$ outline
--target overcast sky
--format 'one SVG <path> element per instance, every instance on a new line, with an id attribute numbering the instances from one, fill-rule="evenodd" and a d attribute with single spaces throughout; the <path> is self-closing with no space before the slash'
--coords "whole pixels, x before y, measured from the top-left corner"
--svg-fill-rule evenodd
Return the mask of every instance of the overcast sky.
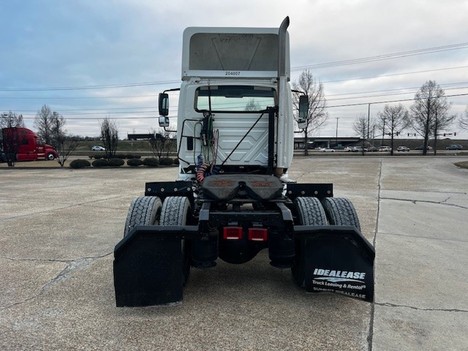
<path id="1" fill-rule="evenodd" d="M 452 105 L 450 113 L 463 114 L 468 102 L 468 80 L 468 0 L 324 0 L 320 1 L 240 0 L 169 1 L 147 0 L 20 0 L 1 0 L 0 5 L 0 19 L 2 26 L 0 33 L 0 112 L 12 111 L 24 115 L 27 126 L 33 129 L 33 119 L 43 104 L 65 116 L 67 132 L 78 135 L 97 136 L 103 118 L 108 117 L 117 121 L 120 138 L 129 133 L 146 133 L 157 127 L 157 94 L 165 89 L 178 87 L 180 81 L 182 40 L 182 31 L 189 26 L 278 27 L 285 16 L 290 16 L 290 28 L 292 80 L 296 80 L 301 71 L 307 68 L 323 83 L 328 104 L 329 121 L 316 135 L 335 136 L 337 124 L 339 137 L 354 135 L 352 125 L 359 116 L 367 115 L 369 102 L 372 117 L 386 106 L 381 102 L 413 99 L 416 91 L 428 80 L 434 80 L 444 89 Z M 468 137 L 455 123 L 448 132 L 457 132 L 457 136 Z M 401 102 L 409 107 L 412 101 Z"/>

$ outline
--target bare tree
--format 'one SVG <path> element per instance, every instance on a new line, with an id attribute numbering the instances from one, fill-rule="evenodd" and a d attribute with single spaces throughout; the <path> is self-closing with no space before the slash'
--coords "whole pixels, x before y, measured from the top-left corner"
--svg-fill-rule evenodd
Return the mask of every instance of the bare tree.
<path id="1" fill-rule="evenodd" d="M 51 142 L 57 151 L 58 155 L 59 155 L 57 160 L 61 167 L 63 167 L 66 161 L 74 150 L 78 147 L 78 140 L 71 138 L 67 138 L 65 127 L 66 119 L 65 121 L 64 117 L 56 112 L 53 112 L 52 116 L 51 131 Z"/>
<path id="2" fill-rule="evenodd" d="M 150 145 L 153 153 L 159 159 L 164 156 L 168 157 L 170 151 L 172 151 L 171 148 L 173 144 L 171 141 L 169 132 L 165 132 L 159 133 L 155 131 L 153 134 L 154 138 L 149 140 Z"/>
<path id="3" fill-rule="evenodd" d="M 52 144 L 51 134 L 52 134 L 53 117 L 53 113 L 49 106 L 43 105 L 36 115 L 34 125 L 37 130 L 37 135 L 44 143 L 48 144 Z"/>
<path id="4" fill-rule="evenodd" d="M 423 147 L 423 155 L 427 154 L 428 143 L 431 136 L 434 136 L 434 154 L 436 154 L 437 140 L 437 136 L 440 131 L 450 126 L 456 116 L 454 115 L 448 115 L 450 105 L 446 99 L 444 90 L 434 81 L 427 81 L 415 95 L 415 101 L 411 107 L 410 119 L 409 121 L 414 130 L 424 138 Z"/>
<path id="5" fill-rule="evenodd" d="M 465 111 L 463 116 L 462 114 L 459 118 L 459 124 L 460 128 L 467 130 L 468 130 L 468 105 Z"/>
<path id="6" fill-rule="evenodd" d="M 19 147 L 18 133 L 14 132 L 11 128 L 25 127 L 22 115 L 14 113 L 10 111 L 7 113 L 2 113 L 0 120 L 0 127 L 1 131 L 0 136 L 1 138 L 0 143 L 0 147 L 4 153 L 5 159 L 9 167 L 14 167 L 16 160 L 16 155 L 18 151 Z"/>
<path id="7" fill-rule="evenodd" d="M 20 114 L 12 113 L 14 112 L 10 111 L 7 113 L 3 113 L 1 114 L 0 123 L 0 129 L 6 128 L 19 127 L 25 127 L 23 116 Z"/>
<path id="8" fill-rule="evenodd" d="M 364 156 L 365 143 L 366 139 L 369 134 L 370 124 L 369 126 L 368 118 L 365 116 L 361 116 L 354 122 L 353 127 L 354 131 L 356 132 L 361 139 L 362 141 L 362 145 L 361 143 L 362 149 L 361 151 Z"/>
<path id="9" fill-rule="evenodd" d="M 408 125 L 408 112 L 402 104 L 392 106 L 390 105 L 385 105 L 383 112 L 379 113 L 379 118 L 378 127 L 382 132 L 382 136 L 386 135 L 390 135 L 390 142 L 391 154 L 393 157 L 394 149 L 394 136 L 400 134 Z"/>
<path id="10" fill-rule="evenodd" d="M 66 122 L 63 116 L 56 112 L 52 112 L 52 116 L 51 114 L 50 119 L 49 127 L 50 125 L 49 138 L 50 144 L 56 148 L 57 148 L 58 144 L 62 142 L 65 138 L 66 132 L 64 127 Z"/>
<path id="11" fill-rule="evenodd" d="M 246 104 L 245 111 L 259 111 L 261 108 L 259 104 L 253 99 L 252 99 Z"/>
<path id="12" fill-rule="evenodd" d="M 106 156 L 107 159 L 114 157 L 116 153 L 118 144 L 118 129 L 115 121 L 111 120 L 109 117 L 105 117 L 101 124 L 101 138 L 104 144 Z"/>
<path id="13" fill-rule="evenodd" d="M 308 156 L 308 136 L 323 125 L 328 120 L 328 114 L 326 110 L 326 100 L 324 95 L 324 91 L 322 83 L 315 80 L 312 74 L 309 70 L 304 70 L 299 77 L 298 82 L 293 83 L 294 90 L 300 91 L 307 95 L 309 99 L 309 106 L 306 121 L 306 125 L 303 130 L 304 134 L 304 143 L 305 147 L 304 154 Z M 299 96 L 294 93 L 294 98 L 293 103 L 296 110 L 299 110 Z"/>

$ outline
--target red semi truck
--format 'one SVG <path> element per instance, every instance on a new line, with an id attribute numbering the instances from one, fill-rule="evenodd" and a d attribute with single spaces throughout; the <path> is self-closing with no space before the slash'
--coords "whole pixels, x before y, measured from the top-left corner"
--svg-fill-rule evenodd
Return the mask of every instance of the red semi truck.
<path id="1" fill-rule="evenodd" d="M 4 154 L 3 156 L 8 160 L 9 156 L 13 161 L 33 161 L 42 159 L 47 160 L 52 160 L 58 157 L 58 153 L 53 146 L 39 142 L 38 135 L 29 129 L 20 127 L 12 127 L 10 128 L 3 128 L 1 136 L 2 138 L 1 142 Z"/>

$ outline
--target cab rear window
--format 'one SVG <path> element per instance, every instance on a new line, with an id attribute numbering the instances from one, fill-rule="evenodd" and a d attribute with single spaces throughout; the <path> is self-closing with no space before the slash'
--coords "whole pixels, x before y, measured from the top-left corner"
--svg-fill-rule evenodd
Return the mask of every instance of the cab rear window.
<path id="1" fill-rule="evenodd" d="M 253 86 L 239 86 L 209 86 L 201 87 L 196 90 L 195 101 L 195 110 L 198 112 L 208 111 L 221 113 L 226 112 L 244 112 L 248 113 L 265 111 L 269 107 L 275 106 L 275 91 L 273 88 Z"/>

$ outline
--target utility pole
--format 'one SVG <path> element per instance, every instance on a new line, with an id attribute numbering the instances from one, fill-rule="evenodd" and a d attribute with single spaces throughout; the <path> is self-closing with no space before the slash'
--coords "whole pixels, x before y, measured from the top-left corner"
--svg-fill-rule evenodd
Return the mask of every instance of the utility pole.
<path id="1" fill-rule="evenodd" d="M 339 117 L 336 117 L 336 128 L 335 143 L 335 147 L 339 146 L 338 145 L 338 129 L 339 121 Z"/>
<path id="2" fill-rule="evenodd" d="M 384 116 L 383 121 L 382 136 L 381 146 L 385 145 L 384 144 L 385 131 L 386 123 L 386 119 Z"/>
<path id="3" fill-rule="evenodd" d="M 368 107 L 368 114 L 367 129 L 367 141 L 369 140 L 370 136 L 370 109 L 370 105 L 371 105 L 369 102 Z"/>

